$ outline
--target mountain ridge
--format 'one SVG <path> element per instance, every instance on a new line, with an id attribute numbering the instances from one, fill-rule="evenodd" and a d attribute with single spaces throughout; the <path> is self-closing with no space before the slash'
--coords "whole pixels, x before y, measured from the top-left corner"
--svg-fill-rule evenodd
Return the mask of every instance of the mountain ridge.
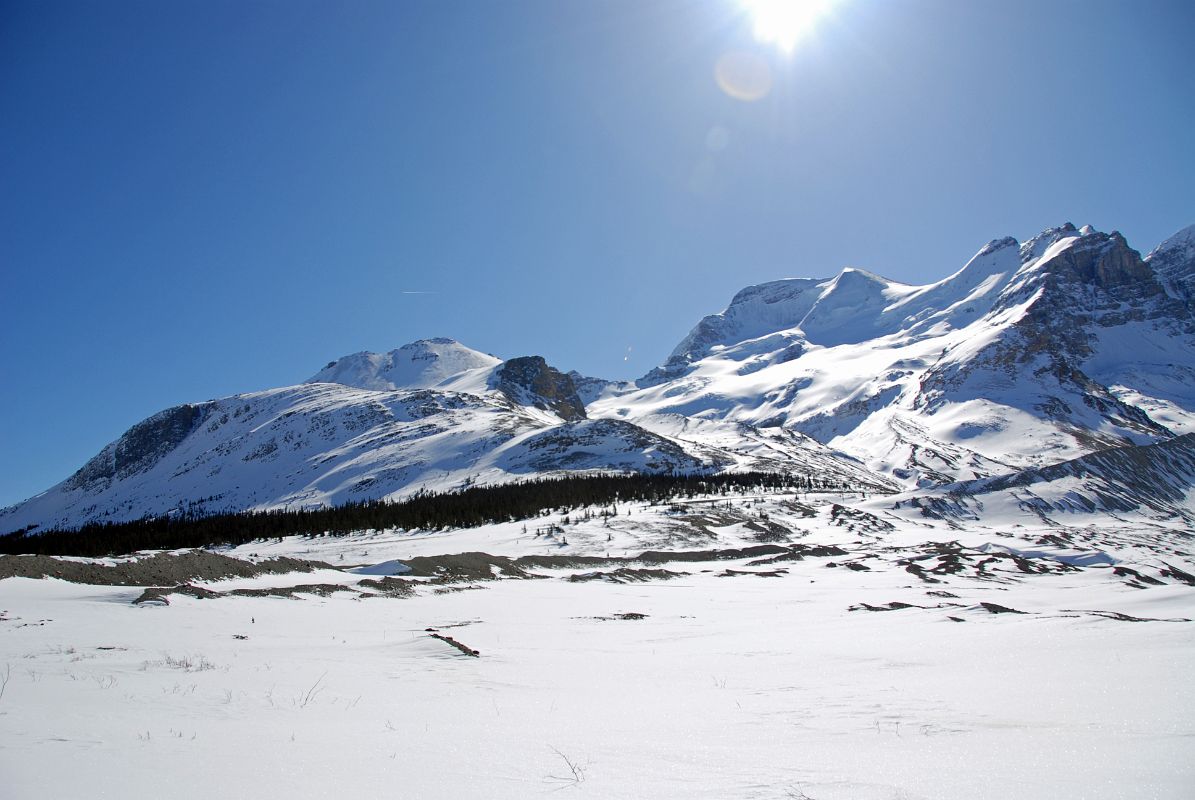
<path id="1" fill-rule="evenodd" d="M 990 240 L 963 267 L 934 283 L 914 287 L 850 266 L 831 278 L 791 278 L 744 287 L 723 311 L 703 317 L 662 364 L 632 384 L 559 371 L 537 355 L 503 360 L 446 338 L 422 339 L 385 353 L 360 352 L 334 360 L 302 384 L 166 409 L 137 424 L 56 487 L 0 512 L 0 530 L 166 514 L 319 505 L 517 479 L 521 475 L 600 471 L 709 471 L 759 469 L 817 472 L 846 484 L 886 489 L 942 486 L 1062 463 L 1103 449 L 1156 444 L 1195 430 L 1195 321 L 1186 282 L 1195 272 L 1195 226 L 1183 229 L 1142 258 L 1121 236 L 1067 223 L 1020 242 L 1009 237 Z"/>
<path id="2" fill-rule="evenodd" d="M 1008 238 L 989 241 L 961 270 L 936 283 L 916 288 L 846 269 L 837 279 L 766 283 L 740 291 L 724 311 L 701 320 L 666 364 L 639 382 L 638 391 L 598 402 L 589 413 L 641 418 L 650 413 L 671 412 L 786 426 L 866 461 L 875 471 L 914 481 L 949 482 L 1003 466 L 1028 467 L 1074 457 L 1098 448 L 1160 440 L 1188 430 L 1195 419 L 1192 314 L 1166 293 L 1148 263 L 1118 235 L 1066 223 L 1020 244 Z M 825 336 L 827 318 L 840 326 L 842 302 L 817 313 L 844 278 L 867 289 L 849 307 L 868 336 Z M 731 344 L 717 338 L 725 329 L 755 335 Z"/>

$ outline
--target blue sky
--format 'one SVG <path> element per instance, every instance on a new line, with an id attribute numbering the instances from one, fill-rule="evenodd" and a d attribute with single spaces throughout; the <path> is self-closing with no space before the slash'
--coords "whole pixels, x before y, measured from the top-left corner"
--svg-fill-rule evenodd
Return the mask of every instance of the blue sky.
<path id="1" fill-rule="evenodd" d="M 1065 220 L 1120 231 L 1142 252 L 1195 219 L 1194 4 L 1186 0 L 840 0 L 790 54 L 757 41 L 739 0 L 561 0 L 350 2 L 88 2 L 5 0 L 0 7 L 0 348 L 5 374 L 0 413 L 0 504 L 18 501 L 61 480 L 137 420 L 170 405 L 301 381 L 339 355 L 443 335 L 504 357 L 542 353 L 554 366 L 607 377 L 634 378 L 661 361 L 700 316 L 719 310 L 744 285 L 785 277 L 828 276 L 851 264 L 914 284 L 944 278 L 994 236 L 1026 237 Z M 730 97 L 715 81 L 715 64 L 731 50 L 767 62 L 771 92 L 752 103 Z"/>

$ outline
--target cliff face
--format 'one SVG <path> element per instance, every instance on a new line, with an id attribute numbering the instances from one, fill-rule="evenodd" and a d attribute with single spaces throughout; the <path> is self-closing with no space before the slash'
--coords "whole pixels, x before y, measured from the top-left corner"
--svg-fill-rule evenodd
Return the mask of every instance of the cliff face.
<path id="1" fill-rule="evenodd" d="M 120 439 L 109 445 L 65 482 L 68 488 L 105 488 L 114 480 L 120 480 L 149 469 L 175 448 L 202 423 L 210 410 L 211 404 L 191 405 L 187 404 L 162 411 L 133 426 Z"/>

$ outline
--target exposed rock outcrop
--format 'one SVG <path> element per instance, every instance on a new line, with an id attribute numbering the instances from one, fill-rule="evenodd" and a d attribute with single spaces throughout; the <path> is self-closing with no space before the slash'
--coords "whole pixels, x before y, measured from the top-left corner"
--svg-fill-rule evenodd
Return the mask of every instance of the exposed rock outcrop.
<path id="1" fill-rule="evenodd" d="M 528 356 L 507 360 L 495 373 L 495 386 L 512 402 L 518 405 L 532 406 L 555 414 L 567 422 L 586 419 L 585 405 L 581 400 L 571 377 L 548 365 L 543 357 L 537 356 Z"/>
<path id="2" fill-rule="evenodd" d="M 119 439 L 90 460 L 67 481 L 67 488 L 89 488 L 108 485 L 113 479 L 121 479 L 148 469 L 177 446 L 204 421 L 212 404 L 207 403 L 196 405 L 182 405 L 162 411 L 134 425 Z"/>

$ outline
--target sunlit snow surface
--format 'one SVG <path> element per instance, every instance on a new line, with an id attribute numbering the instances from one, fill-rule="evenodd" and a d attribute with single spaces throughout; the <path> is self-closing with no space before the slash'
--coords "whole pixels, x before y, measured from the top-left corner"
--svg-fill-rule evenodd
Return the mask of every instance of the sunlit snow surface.
<path id="1" fill-rule="evenodd" d="M 169 596 L 169 605 L 132 605 L 143 590 L 11 577 L 0 585 L 0 777 L 0 797 L 347 797 L 517 798 L 568 795 L 610 798 L 1187 798 L 1195 784 L 1195 688 L 1188 677 L 1195 644 L 1195 588 L 1164 571 L 1195 572 L 1189 523 L 1147 515 L 1058 513 L 1048 523 L 1012 503 L 964 526 L 892 508 L 898 498 L 848 495 L 726 497 L 672 508 L 621 505 L 610 520 L 573 512 L 562 533 L 543 534 L 561 515 L 452 533 L 368 532 L 342 538 L 290 538 L 246 545 L 229 553 L 252 561 L 282 555 L 324 561 L 337 569 L 203 584 L 213 591 L 306 584 L 340 585 L 354 591 L 283 598 Z M 783 548 L 837 546 L 846 553 L 758 563 L 760 558 L 620 564 L 679 573 L 635 583 L 567 580 L 619 565 L 532 569 L 540 578 L 421 584 L 409 598 L 376 596 L 350 568 L 441 554 L 634 556 L 646 550 L 711 551 L 766 543 Z M 427 634 L 430 627 L 481 652 L 473 659 Z M 983 602 L 1025 613 L 991 613 Z"/>

